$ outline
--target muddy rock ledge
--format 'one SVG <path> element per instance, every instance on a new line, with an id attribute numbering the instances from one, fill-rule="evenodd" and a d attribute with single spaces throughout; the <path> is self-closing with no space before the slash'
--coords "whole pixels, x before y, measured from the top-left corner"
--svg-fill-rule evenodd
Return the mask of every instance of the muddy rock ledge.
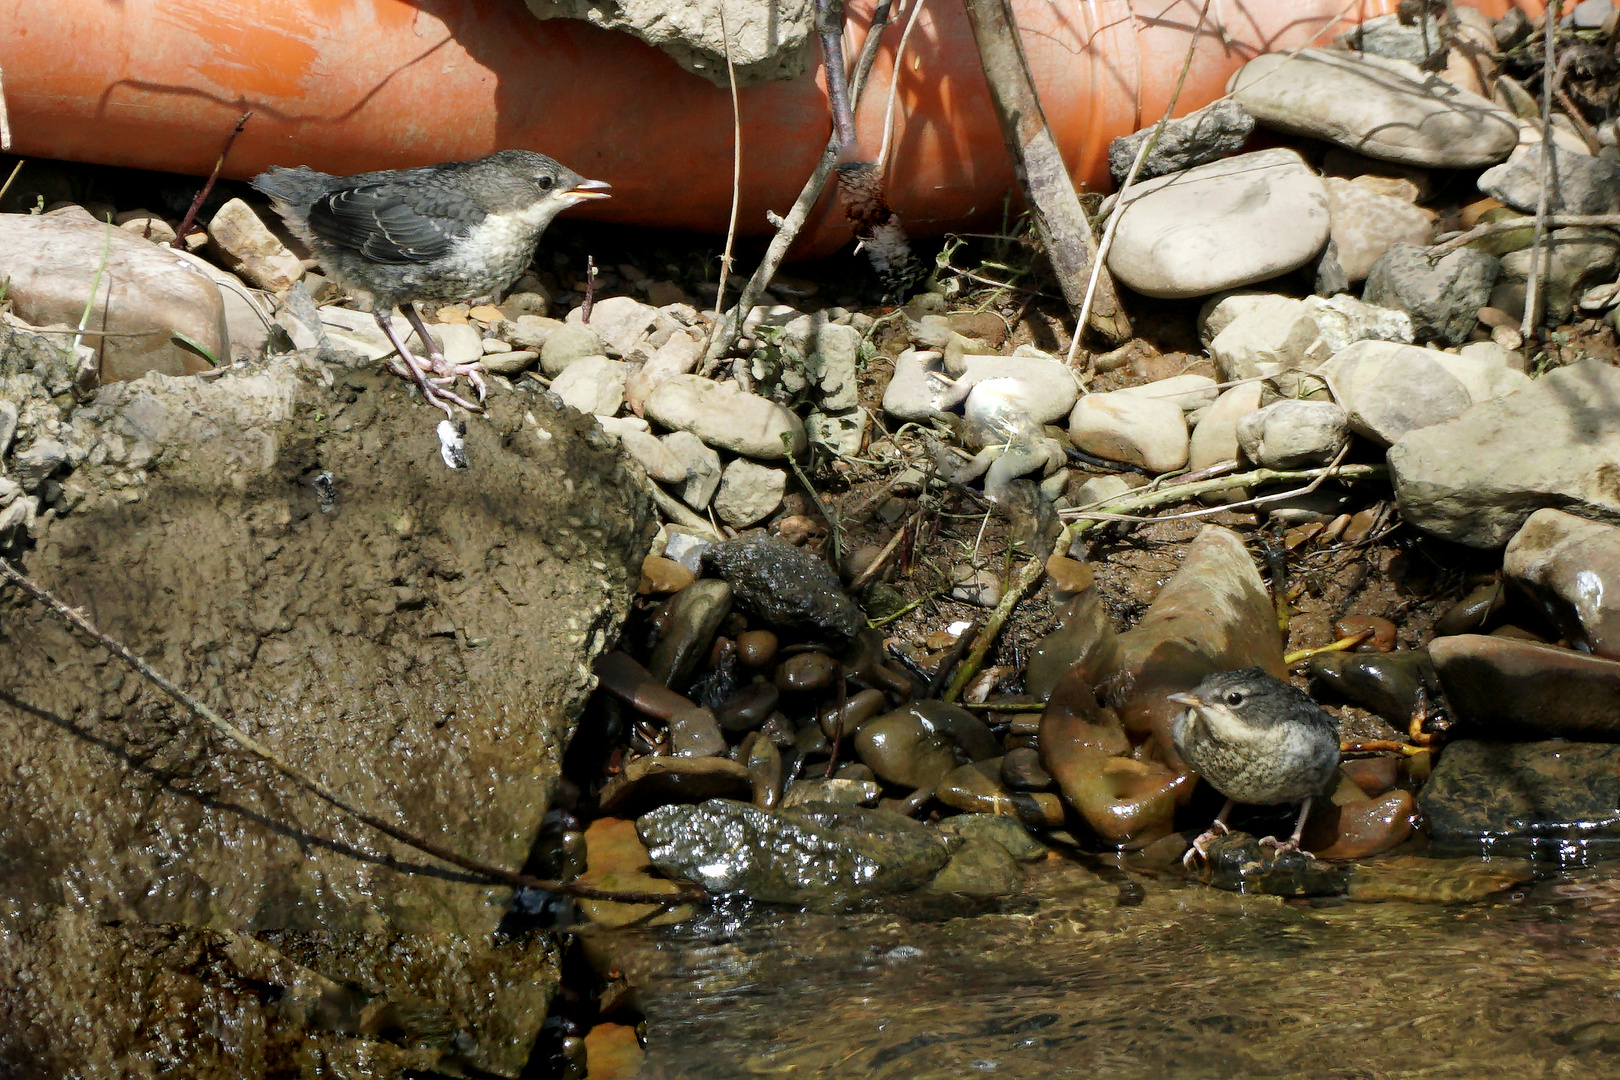
<path id="1" fill-rule="evenodd" d="M 293 765 L 372 813 L 483 861 L 521 869 L 551 797 L 573 720 L 592 683 L 591 659 L 617 633 L 653 526 L 641 488 L 587 418 L 564 414 L 536 393 L 500 394 L 466 434 L 469 469 L 446 469 L 432 421 L 395 378 L 288 357 L 204 380 L 156 375 L 103 388 L 92 403 L 75 409 L 68 394 L 30 393 L 12 455 L 46 440 L 62 448 L 50 476 L 29 478 L 40 512 L 8 552 L 27 572 Z M 0 1057 L 30 1076 L 378 1076 L 431 1067 L 515 1076 L 522 1070 L 557 980 L 554 947 L 543 939 L 504 940 L 495 932 L 510 899 L 348 819 L 199 726 L 147 683 L 9 588 L 0 594 L 0 968 Z M 38 378 L 7 348 L 0 359 L 7 386 Z"/>

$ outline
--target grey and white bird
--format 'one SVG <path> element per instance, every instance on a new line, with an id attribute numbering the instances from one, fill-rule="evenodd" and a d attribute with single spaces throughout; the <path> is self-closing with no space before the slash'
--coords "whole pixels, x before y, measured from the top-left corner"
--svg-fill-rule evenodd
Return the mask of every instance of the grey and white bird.
<path id="1" fill-rule="evenodd" d="M 1228 830 L 1224 820 L 1237 803 L 1269 806 L 1302 803 L 1294 830 L 1286 842 L 1267 836 L 1260 843 L 1285 851 L 1296 851 L 1312 801 L 1326 791 L 1341 758 L 1338 723 L 1305 693 L 1258 667 L 1210 674 L 1191 692 L 1168 695 L 1168 700 L 1188 707 L 1172 723 L 1172 741 L 1181 757 L 1227 799 L 1210 829 L 1196 839 L 1185 857 L 1187 864 L 1204 855 L 1208 842 Z"/>
<path id="2" fill-rule="evenodd" d="M 415 307 L 416 300 L 446 303 L 487 299 L 509 287 L 528 266 L 540 234 L 560 212 L 581 201 L 606 197 L 610 184 L 584 178 L 545 155 L 525 150 L 502 150 L 481 159 L 339 177 L 304 168 L 274 167 L 254 178 L 251 185 L 269 197 L 291 231 L 306 244 L 332 277 L 368 306 L 408 369 L 395 369 L 416 381 L 426 398 L 453 418 L 451 404 L 478 409 L 445 387 L 465 375 L 483 400 L 485 391 L 478 363 L 450 364 L 428 334 Z M 399 306 L 429 354 L 426 367 L 412 354 L 388 317 L 393 307 Z"/>

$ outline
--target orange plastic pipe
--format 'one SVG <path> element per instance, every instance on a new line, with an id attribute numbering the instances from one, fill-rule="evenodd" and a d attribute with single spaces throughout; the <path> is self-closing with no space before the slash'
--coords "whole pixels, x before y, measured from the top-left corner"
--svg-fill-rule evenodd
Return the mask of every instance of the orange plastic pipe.
<path id="1" fill-rule="evenodd" d="M 17 154 L 205 175 L 242 111 L 255 115 L 232 150 L 227 175 L 247 177 L 272 164 L 304 164 L 338 174 L 477 156 L 505 147 L 535 148 L 614 186 L 614 198 L 579 211 L 620 222 L 715 232 L 725 229 L 731 198 L 732 114 L 729 94 L 630 37 L 570 20 L 539 21 L 514 0 L 1 0 L 0 70 Z M 1041 99 L 1077 183 L 1105 186 L 1107 144 L 1159 116 L 1171 96 L 1201 12 L 1209 10 L 1177 112 L 1189 111 L 1219 96 L 1230 73 L 1255 54 L 1329 38 L 1348 23 L 1394 10 L 1394 0 L 1025 0 L 1015 0 L 1022 36 Z M 893 53 L 901 28 L 891 24 L 856 119 L 862 150 L 877 157 L 887 91 L 897 82 L 896 130 L 888 169 L 890 201 L 916 236 L 995 218 L 1014 179 L 960 0 L 912 0 L 925 3 L 896 78 Z M 766 232 L 766 210 L 786 211 L 813 167 L 831 130 L 819 72 L 793 80 L 745 88 L 741 95 L 743 162 L 740 221 L 746 233 Z M 801 250 L 826 252 L 850 238 L 836 210 L 824 199 Z M 856 55 L 873 0 L 850 0 L 848 53 Z M 1487 13 L 1501 14 L 1508 0 L 1478 0 Z"/>

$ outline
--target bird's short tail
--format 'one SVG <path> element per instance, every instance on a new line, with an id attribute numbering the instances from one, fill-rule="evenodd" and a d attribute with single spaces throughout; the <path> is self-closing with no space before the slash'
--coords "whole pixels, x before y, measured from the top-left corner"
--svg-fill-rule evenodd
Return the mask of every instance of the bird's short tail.
<path id="1" fill-rule="evenodd" d="M 307 210 L 315 200 L 327 191 L 334 177 L 311 169 L 306 166 L 291 168 L 273 166 L 252 179 L 251 186 L 272 199 L 285 204 Z"/>

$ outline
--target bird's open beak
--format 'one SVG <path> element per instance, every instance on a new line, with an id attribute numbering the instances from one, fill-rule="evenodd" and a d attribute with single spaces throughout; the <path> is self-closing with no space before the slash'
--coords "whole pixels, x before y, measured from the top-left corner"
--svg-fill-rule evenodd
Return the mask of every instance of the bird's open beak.
<path id="1" fill-rule="evenodd" d="M 583 180 L 572 188 L 569 193 L 580 199 L 599 199 L 612 197 L 607 193 L 611 187 L 609 183 L 597 180 Z"/>
<path id="2" fill-rule="evenodd" d="M 1205 703 L 1195 695 L 1191 693 L 1174 693 L 1167 695 L 1167 700 L 1192 708 L 1202 707 Z"/>

